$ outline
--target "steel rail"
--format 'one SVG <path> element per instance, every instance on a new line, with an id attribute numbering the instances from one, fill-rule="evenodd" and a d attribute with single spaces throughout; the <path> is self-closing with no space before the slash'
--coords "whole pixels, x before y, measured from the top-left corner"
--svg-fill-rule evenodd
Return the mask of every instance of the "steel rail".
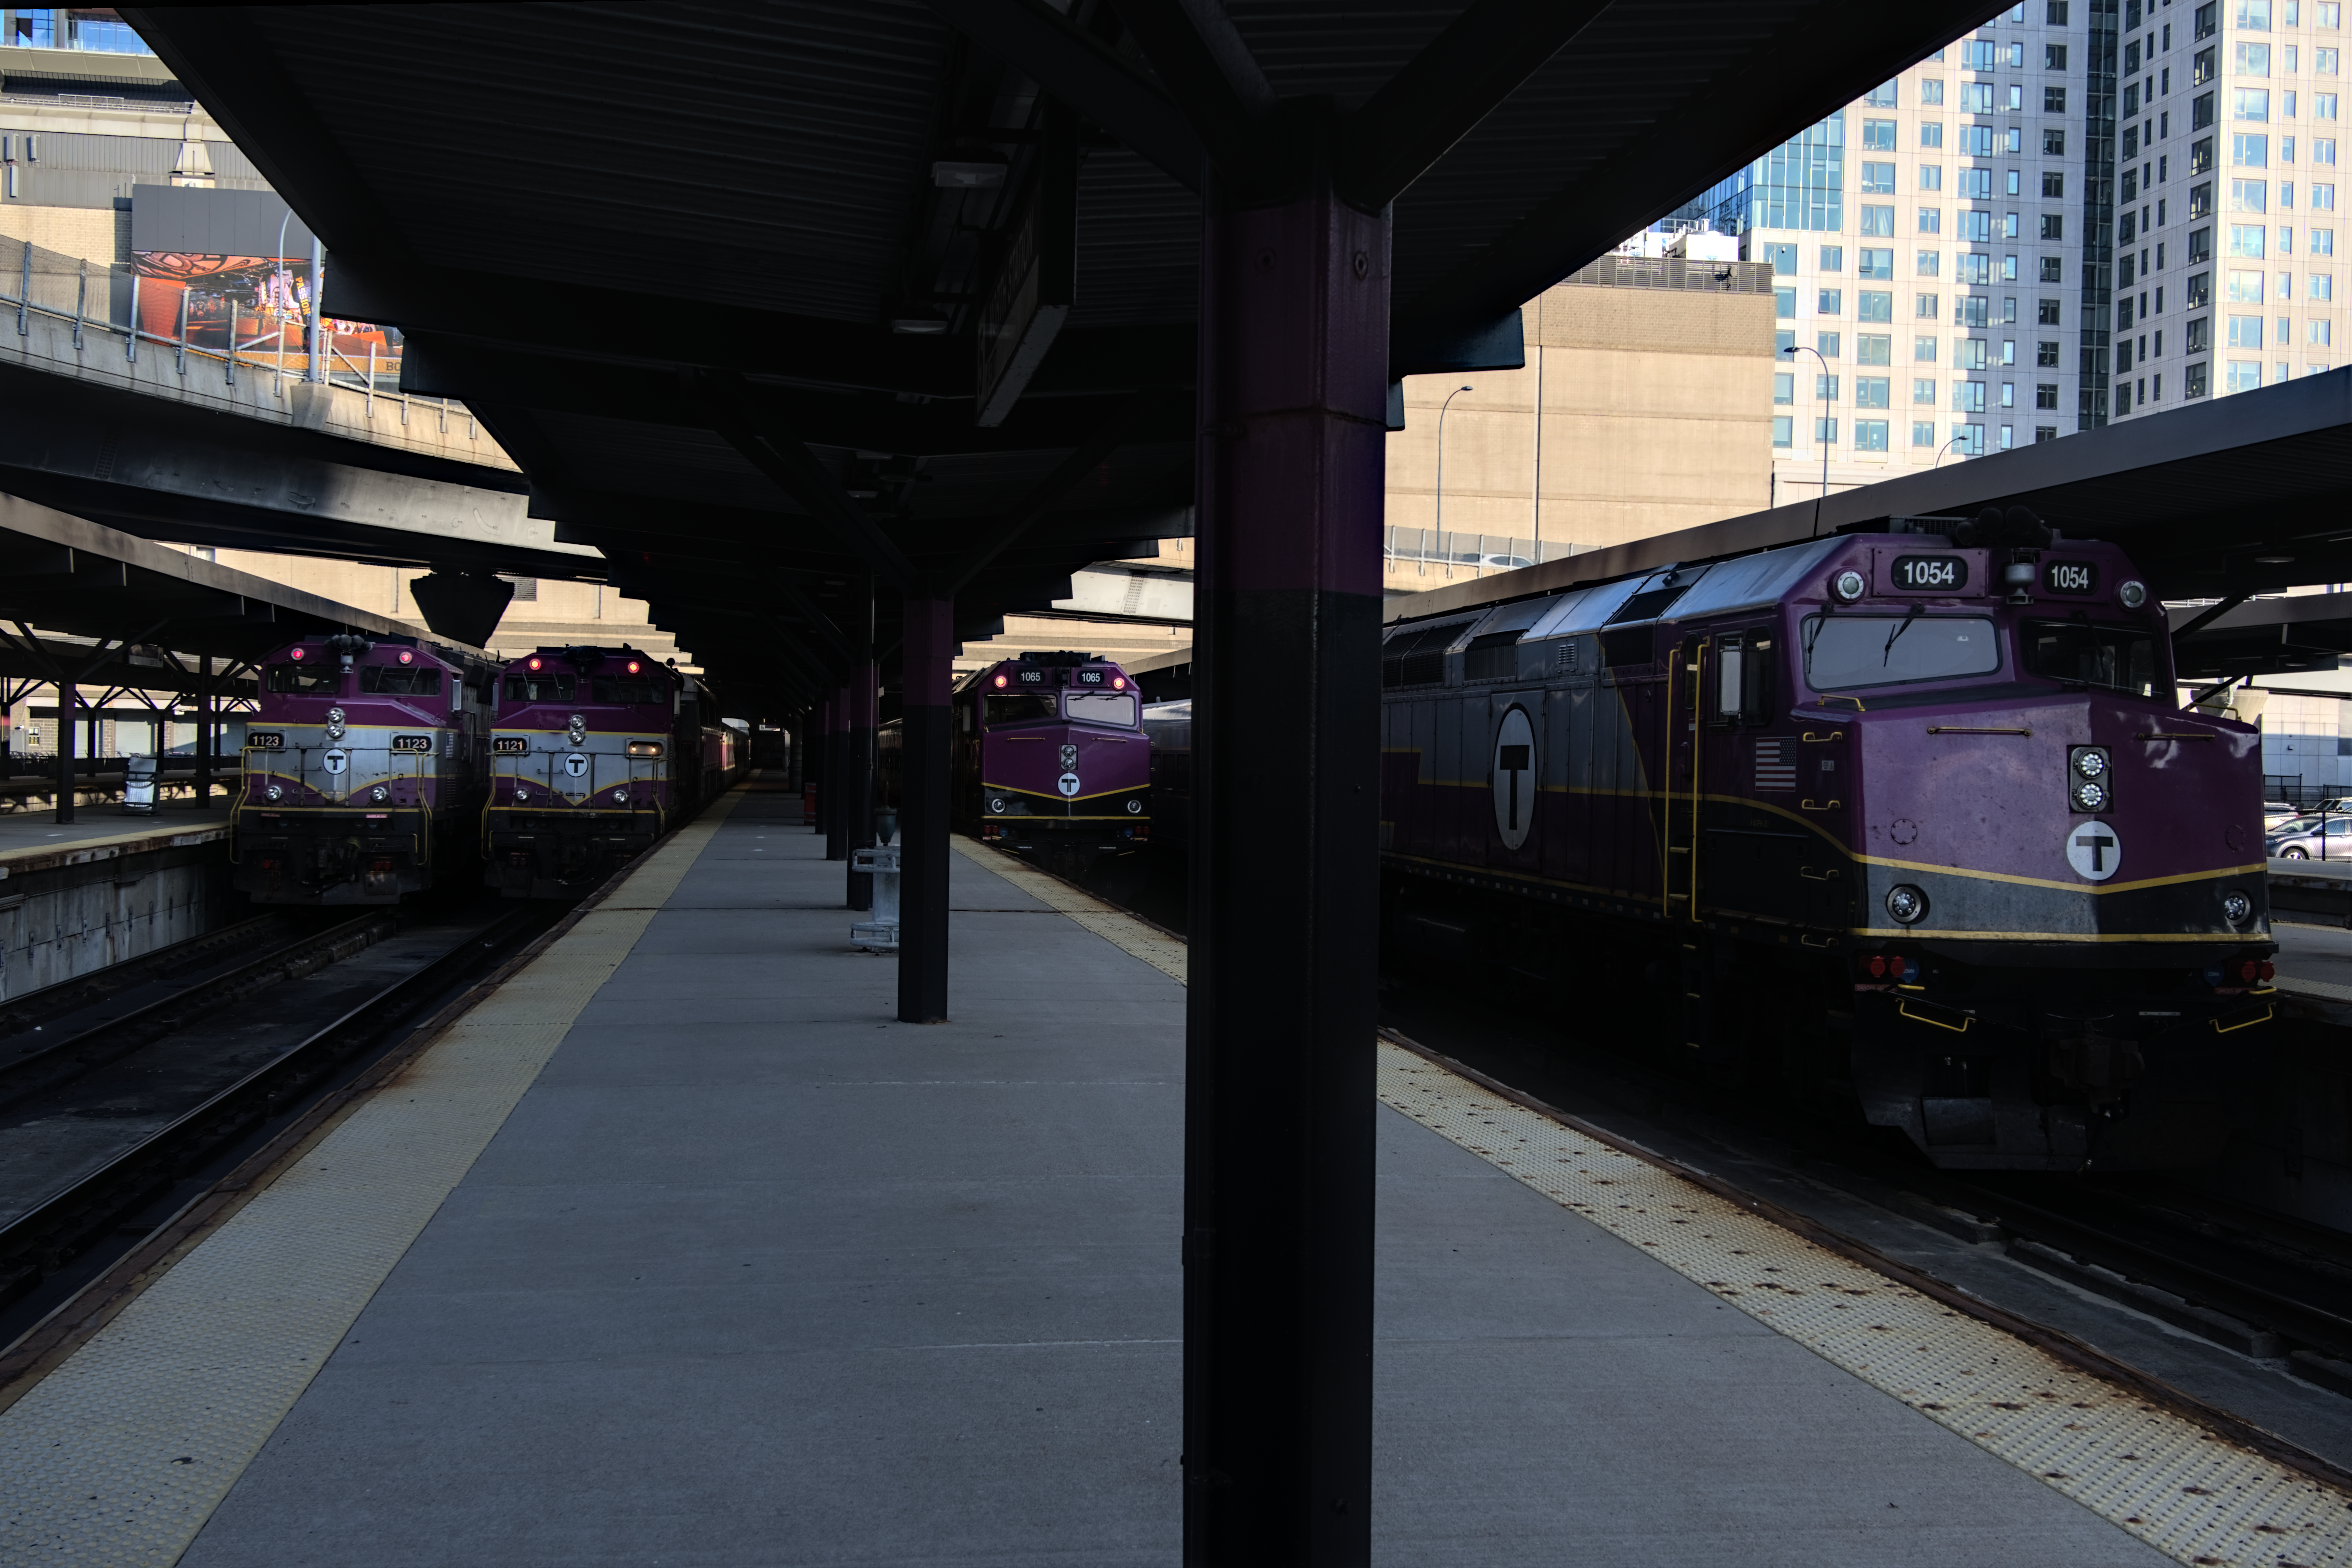
<path id="1" fill-rule="evenodd" d="M 547 917 L 541 906 L 525 905 L 466 935 L 429 963 L 394 981 L 270 1061 L 244 1076 L 0 1228 L 0 1303 L 14 1299 L 186 1174 L 203 1157 L 278 1110 L 352 1054 L 403 1027 L 419 1006 L 475 967 L 524 938 Z"/>

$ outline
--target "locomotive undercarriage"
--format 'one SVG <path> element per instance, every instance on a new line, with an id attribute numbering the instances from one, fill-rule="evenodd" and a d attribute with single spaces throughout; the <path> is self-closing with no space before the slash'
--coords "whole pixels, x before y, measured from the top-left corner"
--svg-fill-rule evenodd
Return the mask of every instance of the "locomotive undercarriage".
<path id="1" fill-rule="evenodd" d="M 1856 952 L 1885 946 L 1762 921 L 1668 921 L 1653 902 L 1545 889 L 1535 898 L 1461 875 L 1398 874 L 1384 876 L 1384 937 L 1394 966 L 1536 989 L 1581 1022 L 1580 1043 L 1637 1058 L 1643 1067 L 1741 1095 L 1771 1094 L 1794 1110 L 1898 1130 L 1932 1163 L 1948 1168 L 2067 1171 L 2191 1167 L 2215 1159 L 2242 1118 L 2236 1093 L 2247 1056 L 2267 1039 L 2272 1004 L 2267 987 L 2214 987 L 2206 970 L 2260 949 L 2247 944 L 2103 945 L 2089 962 L 2081 950 L 1952 953 L 1908 948 L 1921 970 L 1905 984 L 1856 982 Z"/>
<path id="2" fill-rule="evenodd" d="M 247 813 L 236 828 L 236 864 L 233 885 L 260 903 L 340 905 L 389 905 L 434 885 L 434 865 L 448 839 L 434 815 L 419 809 L 384 813 Z M 420 836 L 436 835 L 430 843 Z"/>
<path id="3" fill-rule="evenodd" d="M 489 836 L 485 881 L 509 899 L 563 900 L 583 897 L 625 863 L 650 847 L 658 835 L 659 815 L 644 812 L 598 812 L 543 817 L 513 816 L 497 826 Z"/>

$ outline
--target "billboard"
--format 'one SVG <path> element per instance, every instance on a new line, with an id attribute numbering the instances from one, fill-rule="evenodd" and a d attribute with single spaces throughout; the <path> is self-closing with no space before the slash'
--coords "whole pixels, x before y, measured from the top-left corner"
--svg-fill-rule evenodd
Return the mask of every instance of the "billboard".
<path id="1" fill-rule="evenodd" d="M 237 354 L 299 374 L 309 369 L 308 341 L 315 285 L 310 274 L 311 234 L 279 197 L 269 192 L 141 184 L 133 187 L 131 252 L 136 326 L 142 333 L 225 356 L 233 343 Z M 379 380 L 396 383 L 402 345 L 396 330 L 328 314 L 322 322 L 321 371 L 329 375 L 365 376 L 372 365 Z M 326 306 L 332 306 L 331 265 Z"/>

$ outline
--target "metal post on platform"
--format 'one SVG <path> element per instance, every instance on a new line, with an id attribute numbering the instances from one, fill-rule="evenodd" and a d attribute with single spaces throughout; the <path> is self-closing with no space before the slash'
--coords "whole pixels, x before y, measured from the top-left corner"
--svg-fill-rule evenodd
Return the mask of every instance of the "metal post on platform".
<path id="1" fill-rule="evenodd" d="M 310 255 L 310 301 L 305 373 L 303 378 L 306 382 L 316 383 L 325 380 L 321 358 L 324 255 L 322 241 L 313 236 Z"/>
<path id="2" fill-rule="evenodd" d="M 212 789 L 215 739 L 212 669 L 213 655 L 201 655 L 198 670 L 196 731 L 194 746 L 194 788 L 196 806 L 200 812 L 208 808 Z"/>
<path id="3" fill-rule="evenodd" d="M 870 573 L 864 581 L 864 603 L 851 666 L 845 744 L 845 786 L 843 791 L 847 849 L 853 851 L 875 845 L 875 746 L 878 718 L 878 672 L 876 658 L 876 584 Z M 853 863 L 845 877 L 845 907 L 866 911 L 872 908 L 872 875 L 856 869 Z"/>
<path id="4" fill-rule="evenodd" d="M 55 819 L 58 826 L 72 825 L 77 821 L 75 764 L 77 748 L 74 712 L 78 699 L 77 683 L 70 680 L 61 680 L 57 684 L 59 734 L 58 787 Z"/>
<path id="5" fill-rule="evenodd" d="M 850 708 L 850 689 L 846 681 L 836 689 L 828 704 L 829 711 L 820 806 L 826 841 L 826 859 L 835 861 L 846 860 L 849 814 L 846 808 L 848 715 Z"/>
<path id="6" fill-rule="evenodd" d="M 1225 200 L 1214 177 L 1203 197 L 1197 467 L 1200 595 L 1194 663 L 1196 767 L 1188 994 L 1184 1309 L 1184 1563 L 1357 1565 L 1370 1557 L 1378 869 L 1379 659 L 1390 271 L 1389 221 L 1343 202 L 1331 183 L 1327 106 L 1284 104 L 1303 156 L 1280 196 Z M 1270 707 L 1248 683 L 1272 668 L 1297 681 L 1297 700 Z M 1286 805 L 1271 814 L 1261 804 L 1277 780 Z M 1282 940 L 1269 941 L 1268 910 L 1282 910 Z"/>
<path id="7" fill-rule="evenodd" d="M 898 1019 L 910 1023 L 940 1023 L 948 1018 L 950 825 L 950 681 L 954 648 L 951 598 L 908 596 L 904 602 L 901 781 L 901 887 Z"/>

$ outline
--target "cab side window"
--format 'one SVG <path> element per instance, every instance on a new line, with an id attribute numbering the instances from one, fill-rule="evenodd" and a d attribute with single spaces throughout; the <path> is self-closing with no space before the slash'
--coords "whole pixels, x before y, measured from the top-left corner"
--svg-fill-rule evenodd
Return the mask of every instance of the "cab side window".
<path id="1" fill-rule="evenodd" d="M 1775 640 L 1769 627 L 1748 631 L 1720 635 L 1717 640 L 1713 688 L 1709 694 L 1708 717 L 1712 722 L 1726 725 L 1769 722 L 1772 704 Z"/>

